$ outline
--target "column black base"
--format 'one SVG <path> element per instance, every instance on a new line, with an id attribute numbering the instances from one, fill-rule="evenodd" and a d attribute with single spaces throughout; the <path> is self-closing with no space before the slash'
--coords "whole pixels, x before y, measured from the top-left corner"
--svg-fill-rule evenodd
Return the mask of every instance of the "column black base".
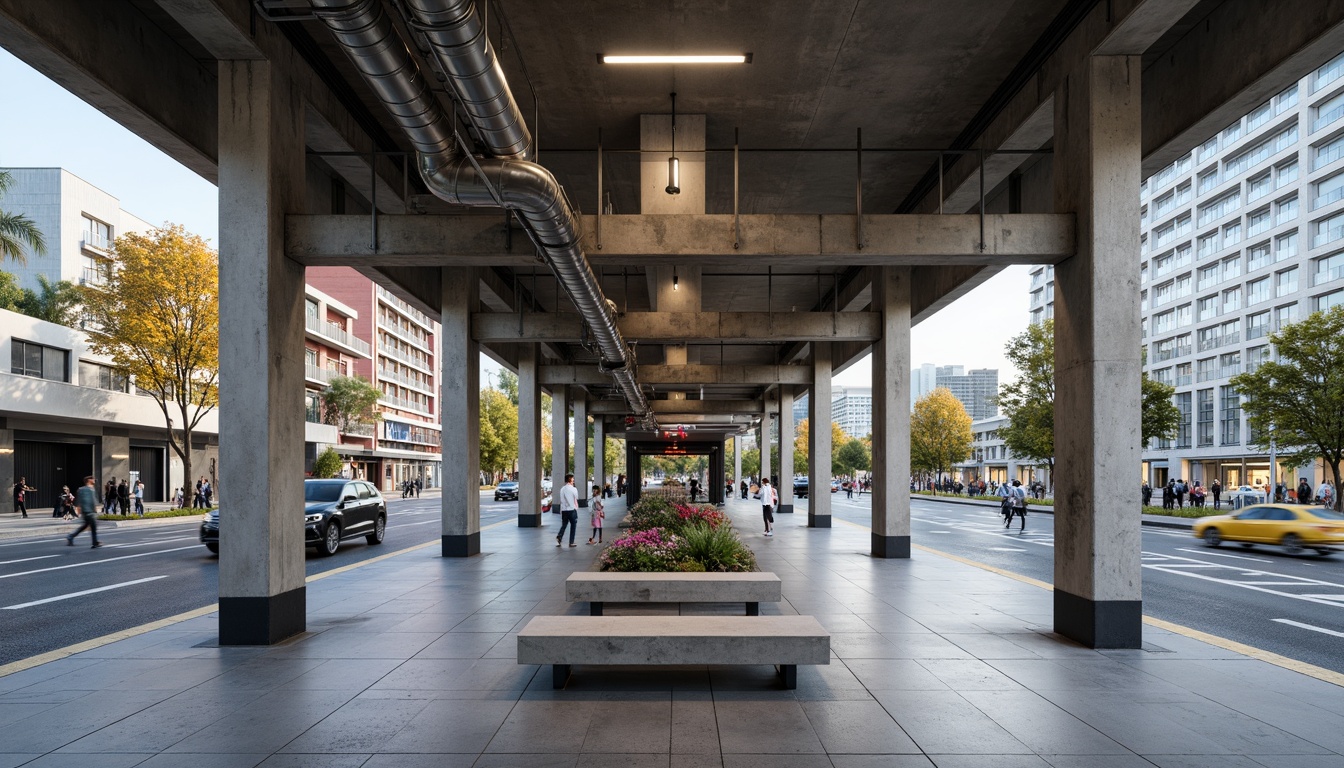
<path id="1" fill-rule="evenodd" d="M 531 514 L 526 514 L 520 513 L 518 516 L 518 527 L 523 528 L 535 528 L 541 526 L 541 513 Z"/>
<path id="2" fill-rule="evenodd" d="M 306 630 L 306 587 L 301 587 L 270 597 L 221 597 L 219 601 L 219 642 L 220 646 L 271 645 L 301 633 Z"/>
<path id="3" fill-rule="evenodd" d="M 909 536 L 888 536 L 872 533 L 871 538 L 872 543 L 871 556 L 877 558 L 895 558 L 908 559 L 911 555 L 911 542 Z"/>
<path id="4" fill-rule="evenodd" d="M 603 614 L 604 603 L 600 601 L 590 602 L 590 616 L 602 616 Z"/>
<path id="5" fill-rule="evenodd" d="M 578 504 L 579 508 L 588 508 L 588 499 L 579 499 Z"/>
<path id="6" fill-rule="evenodd" d="M 1139 649 L 1142 644 L 1142 601 L 1096 601 L 1070 594 L 1056 587 L 1054 591 L 1054 631 L 1091 648 L 1124 649 Z"/>
<path id="7" fill-rule="evenodd" d="M 790 503 L 791 504 L 780 504 L 776 510 L 776 513 L 781 514 L 793 514 L 795 510 L 794 509 L 794 505 Z"/>
<path id="8" fill-rule="evenodd" d="M 785 689 L 792 690 L 797 689 L 797 665 L 789 664 L 778 665 L 778 674 Z"/>
<path id="9" fill-rule="evenodd" d="M 553 688 L 558 690 L 564 688 L 571 674 L 571 666 L 566 664 L 555 664 L 553 667 Z"/>
<path id="10" fill-rule="evenodd" d="M 759 602 L 747 602 L 745 605 L 745 616 L 760 616 L 759 607 Z"/>
<path id="11" fill-rule="evenodd" d="M 480 531 L 464 535 L 442 535 L 441 540 L 443 557 L 469 557 L 480 553 Z"/>
<path id="12" fill-rule="evenodd" d="M 832 519 L 831 515 L 823 515 L 815 514 L 809 511 L 808 518 L 808 528 L 824 528 L 828 529 L 832 527 Z"/>

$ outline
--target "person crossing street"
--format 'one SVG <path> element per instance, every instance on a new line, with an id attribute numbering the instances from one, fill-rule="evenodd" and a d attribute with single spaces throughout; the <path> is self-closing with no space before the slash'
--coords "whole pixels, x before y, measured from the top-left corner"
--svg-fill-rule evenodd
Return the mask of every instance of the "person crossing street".
<path id="1" fill-rule="evenodd" d="M 85 529 L 89 529 L 92 540 L 92 548 L 96 549 L 102 546 L 99 542 L 97 536 L 97 513 L 98 495 L 94 485 L 94 480 L 93 476 L 88 476 L 76 494 L 76 503 L 82 518 L 81 526 L 66 537 L 68 546 L 73 546 L 75 537 Z"/>

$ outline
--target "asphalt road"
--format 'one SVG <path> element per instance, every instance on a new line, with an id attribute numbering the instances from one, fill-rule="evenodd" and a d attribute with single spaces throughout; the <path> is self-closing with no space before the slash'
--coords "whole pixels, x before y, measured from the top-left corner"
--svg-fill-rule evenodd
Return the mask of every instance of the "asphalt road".
<path id="1" fill-rule="evenodd" d="M 1278 548 L 1258 545 L 1248 549 L 1234 543 L 1208 549 L 1189 532 L 1145 526 L 1142 530 L 1144 614 L 1344 673 L 1344 552 L 1322 557 L 1315 554 L 1289 555 Z M 1018 520 L 1006 531 L 996 508 L 967 506 L 913 499 L 912 503 L 912 539 L 915 543 L 1049 583 L 1053 583 L 1053 516 L 1047 513 L 1028 514 L 1026 533 L 1018 533 Z M 870 497 L 847 501 L 841 493 L 832 496 L 834 515 L 864 526 L 871 524 Z"/>
<path id="2" fill-rule="evenodd" d="M 67 546 L 62 533 L 42 537 L 0 542 L 0 665 L 209 605 L 218 601 L 218 559 L 199 542 L 197 521 L 182 524 L 143 528 L 99 529 L 103 547 L 92 551 L 88 532 L 81 534 L 74 547 Z M 361 538 L 347 540 L 333 557 L 320 557 L 311 549 L 306 550 L 306 574 L 311 575 L 440 538 L 440 498 L 401 499 L 395 495 L 388 498 L 389 520 L 384 544 L 372 547 Z M 481 493 L 481 526 L 517 517 L 517 501 L 494 502 L 491 492 Z"/>

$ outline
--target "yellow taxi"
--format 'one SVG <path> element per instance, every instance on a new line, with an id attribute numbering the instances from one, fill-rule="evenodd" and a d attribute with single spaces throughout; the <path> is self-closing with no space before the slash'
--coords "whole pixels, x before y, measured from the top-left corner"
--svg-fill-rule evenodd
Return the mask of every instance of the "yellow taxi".
<path id="1" fill-rule="evenodd" d="M 1290 553 L 1299 553 L 1309 548 L 1325 556 L 1344 544 L 1344 514 L 1323 507 L 1291 504 L 1257 504 L 1245 508 L 1234 514 L 1204 517 L 1194 522 L 1193 533 L 1211 547 L 1216 547 L 1225 541 L 1234 541 L 1248 547 L 1255 543 L 1281 545 Z"/>

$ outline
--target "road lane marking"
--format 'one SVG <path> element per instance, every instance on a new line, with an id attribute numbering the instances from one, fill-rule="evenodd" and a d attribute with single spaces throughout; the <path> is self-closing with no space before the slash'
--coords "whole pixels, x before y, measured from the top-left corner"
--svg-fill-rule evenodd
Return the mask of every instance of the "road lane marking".
<path id="1" fill-rule="evenodd" d="M 1344 632 L 1340 632 L 1288 619 L 1279 618 L 1271 620 L 1275 622 L 1334 636 L 1344 638 Z"/>
<path id="2" fill-rule="evenodd" d="M 1198 550 L 1187 548 L 1177 548 L 1177 551 L 1187 552 L 1204 556 L 1211 556 L 1228 558 L 1246 560 L 1257 562 L 1272 563 L 1273 561 L 1268 559 L 1242 556 Z"/>
<path id="3" fill-rule="evenodd" d="M 175 541 L 198 540 L 198 536 L 180 536 L 178 537 L 163 539 L 156 539 L 149 541 L 134 543 L 113 544 L 105 545 L 105 548 L 125 548 L 149 546 Z"/>
<path id="4" fill-rule="evenodd" d="M 56 557 L 59 555 L 47 555 L 45 556 L 38 556 L 0 562 L 0 565 L 6 565 L 32 561 Z"/>
<path id="5" fill-rule="evenodd" d="M 0 575 L 0 579 L 5 579 L 65 569 L 95 565 L 123 560 L 192 549 L 197 549 L 196 545 L 189 547 L 182 547 L 124 556 L 94 560 L 79 563 L 21 572 L 17 573 Z"/>
<path id="6" fill-rule="evenodd" d="M 993 551 L 1010 552 L 1024 552 L 1029 551 L 1025 548 L 1007 547 L 991 547 L 990 549 Z"/>
<path id="7" fill-rule="evenodd" d="M 151 577 L 65 594 L 30 602 L 1 607 L 0 610 L 15 610 L 74 598 L 154 581 L 167 578 L 167 574 Z"/>

